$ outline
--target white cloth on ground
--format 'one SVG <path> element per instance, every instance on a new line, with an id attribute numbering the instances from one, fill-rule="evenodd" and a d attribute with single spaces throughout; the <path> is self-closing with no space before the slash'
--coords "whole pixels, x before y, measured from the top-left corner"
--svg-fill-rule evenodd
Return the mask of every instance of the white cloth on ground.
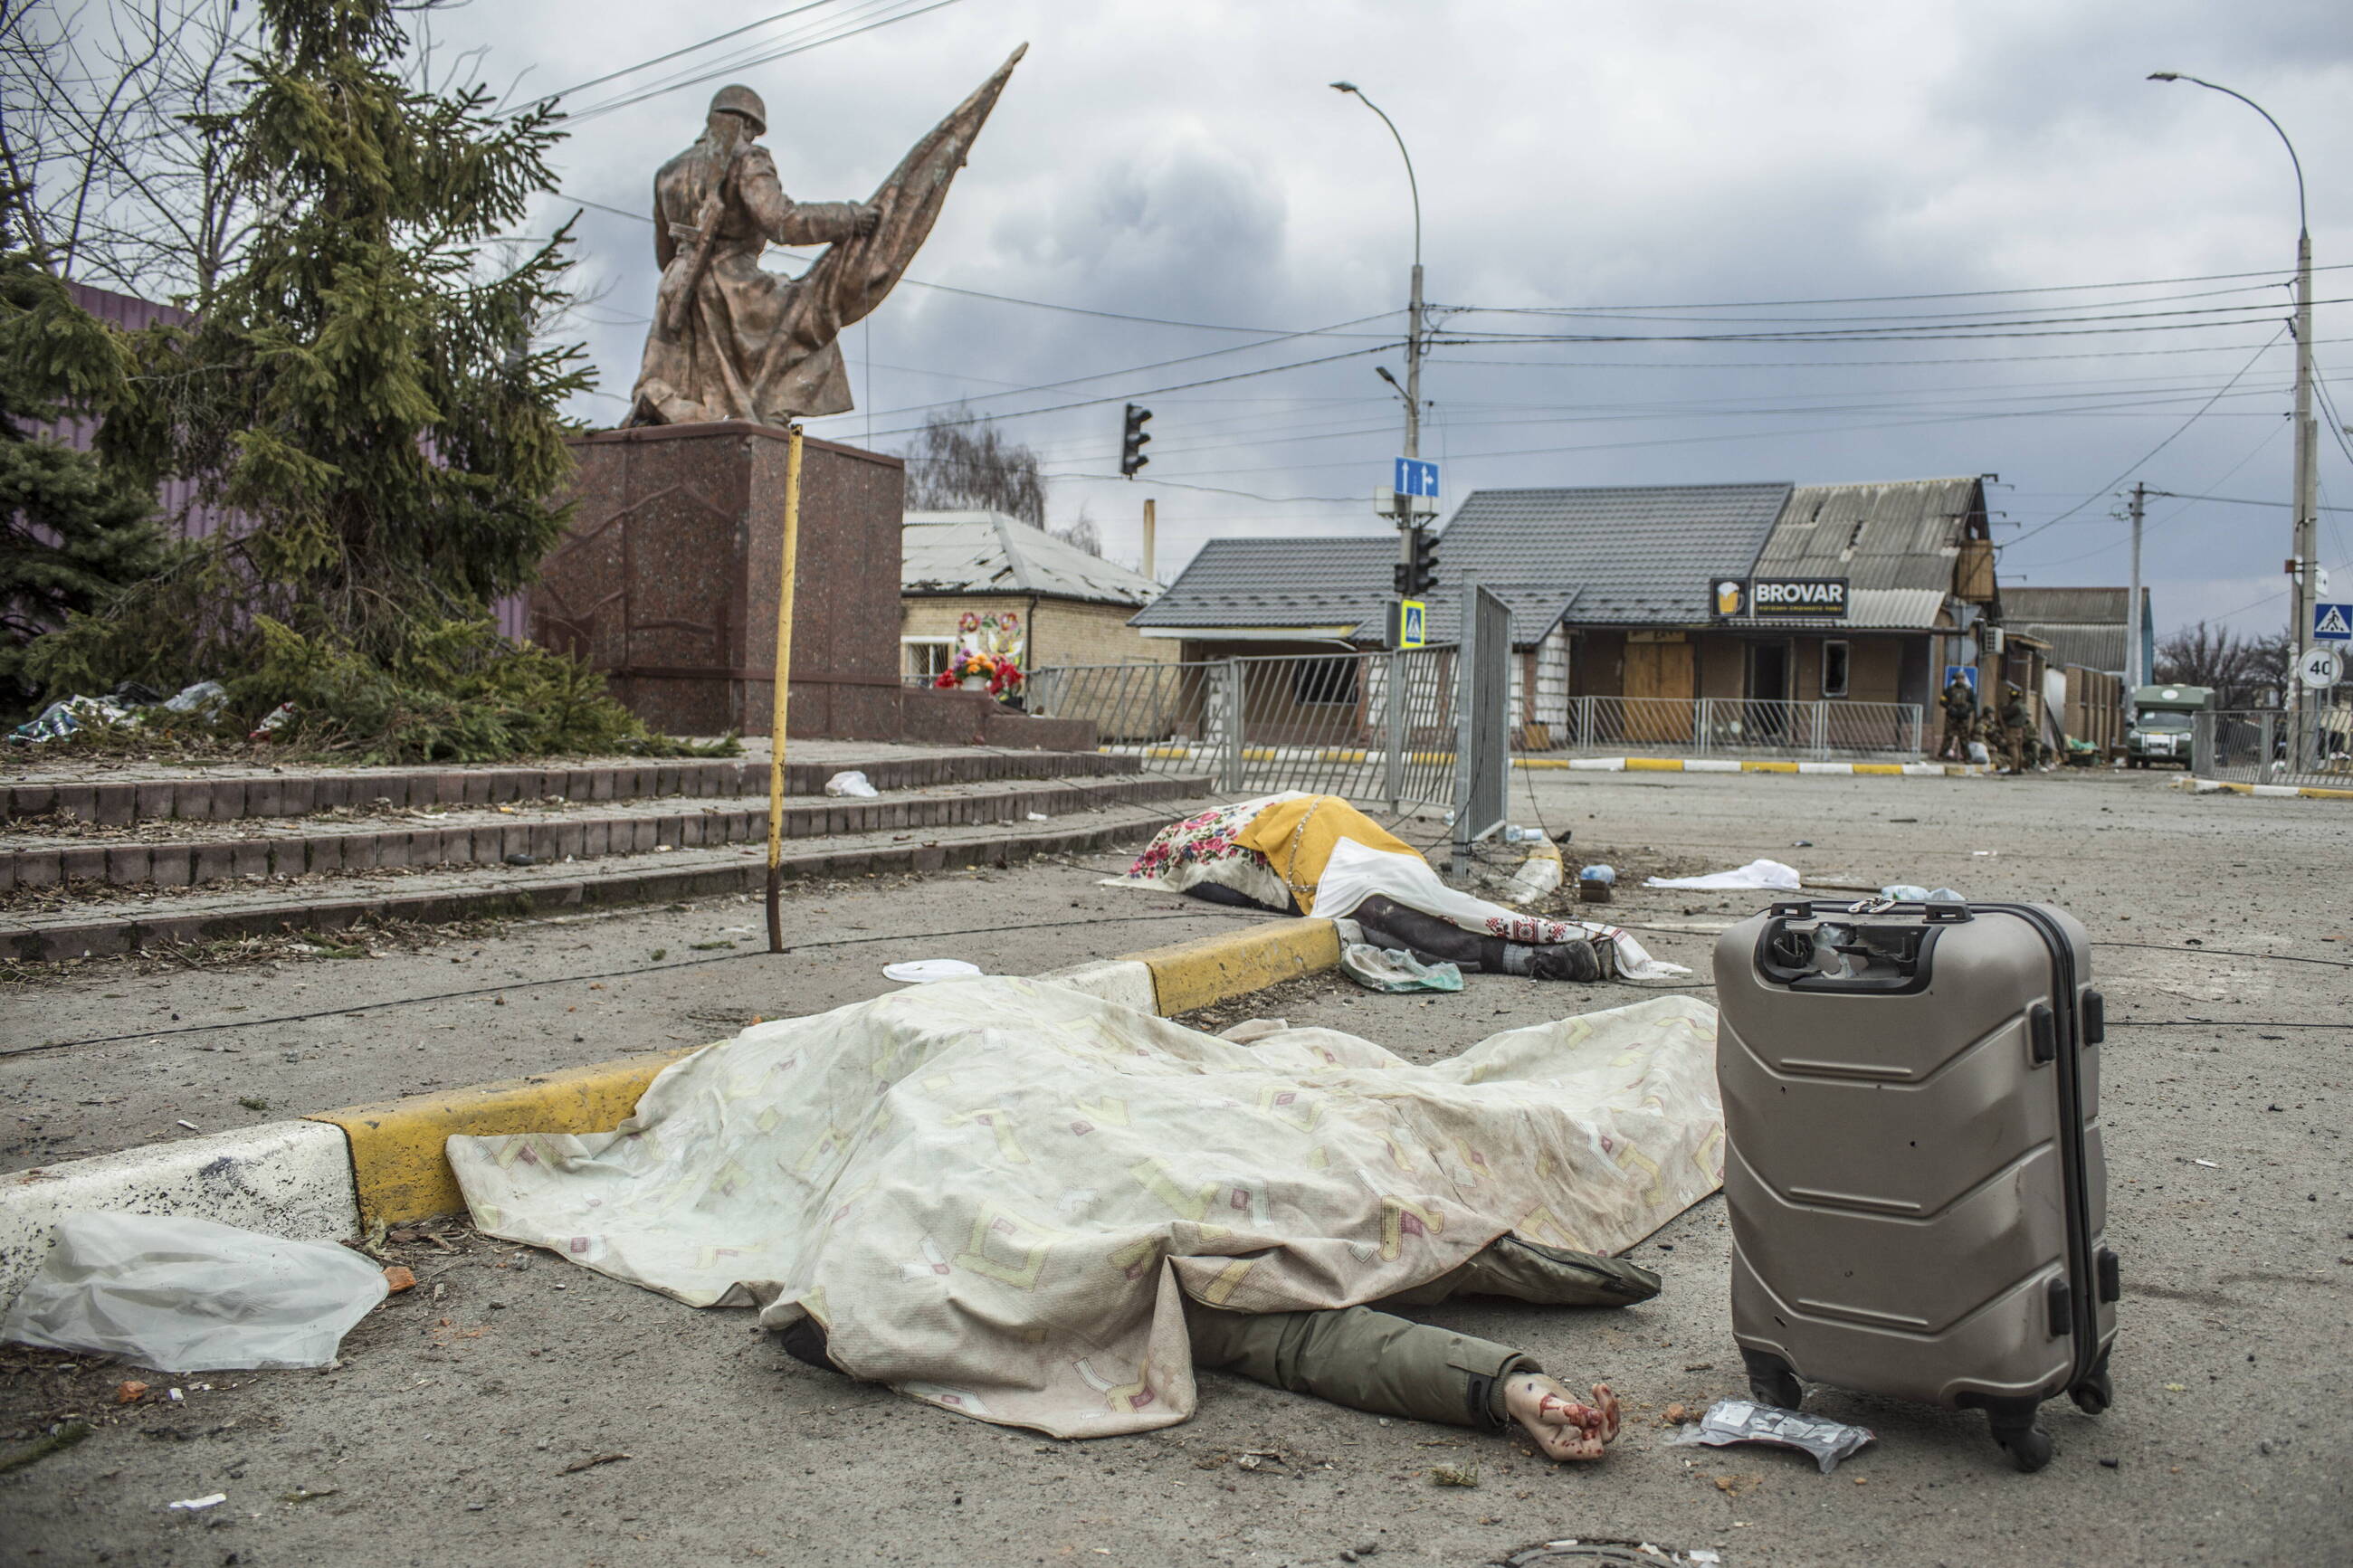
<path id="1" fill-rule="evenodd" d="M 1754 889 L 1794 891 L 1800 889 L 1801 877 L 1796 869 L 1779 862 L 1760 858 L 1736 869 L 1694 877 L 1674 879 L 1649 878 L 1644 885 L 1651 888 L 1695 890 L 1733 890 Z"/>
<path id="2" fill-rule="evenodd" d="M 1144 1430 L 1185 1420 L 1196 1400 L 1182 1299 L 1247 1311 L 1342 1308 L 1434 1279 L 1504 1234 L 1599 1253 L 1620 1252 L 1720 1185 L 1724 1154 L 1712 1006 L 1681 995 L 1497 1035 L 1447 1061 L 1420 1067 L 1356 1037 L 1321 1028 L 1281 1029 L 1241 1046 L 1048 983 L 997 977 L 913 988 L 817 1016 L 761 1024 L 665 1069 L 616 1132 L 450 1138 L 448 1152 L 478 1226 L 696 1305 L 756 1305 L 772 1329 L 812 1315 L 828 1329 L 828 1354 L 848 1372 L 964 1415 L 1073 1437 Z"/>

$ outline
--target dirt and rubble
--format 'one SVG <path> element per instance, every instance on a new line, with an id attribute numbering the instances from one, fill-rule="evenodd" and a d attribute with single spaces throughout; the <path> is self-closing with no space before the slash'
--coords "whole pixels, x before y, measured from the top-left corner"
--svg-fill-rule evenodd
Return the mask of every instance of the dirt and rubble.
<path id="1" fill-rule="evenodd" d="M 1974 1416 L 1820 1390 L 1809 1408 L 1873 1427 L 1879 1440 L 1825 1478 L 1802 1455 L 1664 1447 L 1674 1405 L 1689 1415 L 1744 1386 L 1723 1303 L 1728 1244 L 1720 1199 L 1700 1204 L 1634 1249 L 1667 1283 L 1658 1300 L 1614 1313 L 1471 1302 L 1429 1310 L 1430 1320 L 1522 1345 L 1571 1382 L 1607 1377 L 1628 1401 L 1627 1433 L 1599 1467 L 1551 1466 L 1497 1436 L 1381 1419 L 1208 1373 L 1196 1418 L 1150 1436 L 1069 1444 L 959 1418 L 800 1365 L 733 1311 L 697 1311 L 448 1223 L 395 1232 L 382 1248 L 418 1279 L 347 1336 L 337 1371 L 171 1377 L 21 1350 L 0 1361 L 0 1460 L 69 1422 L 92 1431 L 0 1477 L 0 1563 L 490 1563 L 751 1562 L 1042 1563 L 1488 1563 L 1565 1537 L 1715 1551 L 1725 1563 L 2337 1562 L 2353 1479 L 2353 1205 L 2345 1138 L 2353 1089 L 2353 929 L 2340 889 L 2353 853 L 2353 813 L 2332 803 L 2186 796 L 2156 781 L 1579 776 L 1514 789 L 1514 816 L 1575 828 L 1571 859 L 1619 858 L 1618 901 L 1601 910 L 1704 983 L 1715 931 L 1768 897 L 1642 889 L 1634 872 L 1720 869 L 1767 856 L 1828 882 L 1950 884 L 1978 897 L 2052 899 L 2085 920 L 2112 1024 L 2103 1068 L 2112 1223 L 2126 1280 L 2112 1410 L 2094 1420 L 2060 1401 L 2045 1412 L 2060 1452 L 2039 1476 L 2013 1471 Z M 727 900 L 445 939 L 366 959 L 284 958 L 192 972 L 118 961 L 6 994 L 16 1039 L 133 1038 L 2 1058 L 17 1165 L 236 1122 L 240 1093 L 305 1109 L 706 1039 L 732 1024 L 877 994 L 887 960 L 939 954 L 1015 973 L 1208 931 L 1252 918 L 1094 885 L 1116 855 L 962 878 L 797 890 L 786 905 L 794 936 L 839 943 L 769 961 L 695 944 L 754 939 L 758 906 Z M 1458 996 L 1380 995 L 1319 975 L 1196 1016 L 1214 1027 L 1256 1015 L 1344 1027 L 1421 1061 L 1447 1057 L 1498 1029 L 1633 999 L 1651 986 L 1571 986 L 1474 974 Z M 467 991 L 332 1019 L 295 1015 Z M 694 967 L 575 979 L 686 957 Z M 165 1506 L 218 1491 L 227 1500 L 195 1513 Z M 131 1405 L 111 1404 L 126 1378 L 153 1385 Z"/>

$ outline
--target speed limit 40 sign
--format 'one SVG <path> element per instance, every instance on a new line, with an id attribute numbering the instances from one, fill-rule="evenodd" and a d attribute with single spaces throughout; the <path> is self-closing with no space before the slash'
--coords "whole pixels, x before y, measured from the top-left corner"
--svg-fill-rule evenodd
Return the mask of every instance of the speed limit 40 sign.
<path id="1" fill-rule="evenodd" d="M 2325 689 L 2335 686 L 2342 677 L 2344 665 L 2342 657 L 2335 647 L 2317 646 L 2306 649 L 2298 662 L 2298 677 L 2304 686 L 2312 689 Z"/>

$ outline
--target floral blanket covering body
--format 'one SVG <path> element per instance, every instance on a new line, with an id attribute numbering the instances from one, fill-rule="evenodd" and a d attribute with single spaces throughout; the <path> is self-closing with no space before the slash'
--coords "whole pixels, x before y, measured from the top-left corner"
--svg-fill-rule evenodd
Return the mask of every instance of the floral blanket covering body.
<path id="1" fill-rule="evenodd" d="M 1715 1010 L 1682 995 L 1497 1035 L 1442 1064 L 1414 1066 L 1366 1040 L 1320 1027 L 1280 1030 L 1243 1046 L 1042 982 L 987 978 L 920 986 L 812 1017 L 761 1024 L 667 1068 L 615 1132 L 450 1138 L 448 1152 L 478 1227 L 697 1305 L 755 1305 L 770 1328 L 815 1316 L 844 1369 L 965 1415 L 1072 1436 L 1133 1432 L 1183 1421 L 1196 1403 L 1182 1298 L 1245 1311 L 1344 1307 L 1432 1280 L 1502 1234 L 1601 1253 L 1620 1252 L 1720 1184 L 1725 1139 L 1714 1071 Z"/>

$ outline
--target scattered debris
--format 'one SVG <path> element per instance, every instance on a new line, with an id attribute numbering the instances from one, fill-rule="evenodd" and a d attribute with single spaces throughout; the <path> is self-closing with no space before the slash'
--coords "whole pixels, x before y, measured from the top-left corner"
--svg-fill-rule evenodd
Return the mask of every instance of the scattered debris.
<path id="1" fill-rule="evenodd" d="M 414 1273 L 410 1268 L 400 1265 L 392 1265 L 385 1268 L 382 1271 L 386 1281 L 389 1292 L 396 1294 L 413 1289 L 417 1282 Z"/>
<path id="2" fill-rule="evenodd" d="M 609 1463 L 631 1459 L 634 1456 L 622 1452 L 609 1452 L 583 1458 L 563 1468 L 559 1474 L 566 1475 L 580 1472 Z"/>
<path id="3" fill-rule="evenodd" d="M 127 1405 L 136 1402 L 150 1391 L 151 1385 L 144 1382 L 134 1380 L 125 1380 L 118 1384 L 115 1394 L 115 1400 L 118 1405 Z"/>
<path id="4" fill-rule="evenodd" d="M 1403 949 L 1384 949 L 1362 942 L 1346 944 L 1341 954 L 1341 968 L 1353 979 L 1369 990 L 1384 993 L 1429 992 L 1455 993 L 1464 988 L 1461 969 L 1451 962 L 1426 964 Z"/>
<path id="5" fill-rule="evenodd" d="M 171 1510 L 190 1512 L 199 1512 L 219 1505 L 227 1500 L 225 1493 L 216 1492 L 204 1497 L 173 1501 L 166 1506 Z"/>
<path id="6" fill-rule="evenodd" d="M 312 1489 L 299 1487 L 292 1491 L 281 1495 L 280 1500 L 290 1504 L 297 1504 L 339 1494 L 340 1488 L 332 1487 Z"/>
<path id="7" fill-rule="evenodd" d="M 1662 1424 L 1672 1426 L 1681 1426 L 1697 1419 L 1697 1413 L 1680 1401 L 1669 1405 L 1662 1414 Z"/>
<path id="8" fill-rule="evenodd" d="M 861 771 L 851 770 L 838 773 L 829 778 L 824 787 L 825 795 L 835 797 L 876 798 L 880 793 Z"/>
<path id="9" fill-rule="evenodd" d="M 1433 1484 L 1441 1487 L 1475 1488 L 1480 1485 L 1480 1474 L 1476 1465 L 1461 1468 L 1444 1466 L 1434 1467 L 1430 1473 Z"/>
<path id="10" fill-rule="evenodd" d="M 1284 1458 L 1278 1450 L 1250 1450 L 1241 1452 L 1235 1456 L 1234 1462 L 1238 1468 L 1248 1470 L 1287 1467 Z"/>
<path id="11" fill-rule="evenodd" d="M 1823 1474 L 1831 1473 L 1846 1458 L 1875 1438 L 1869 1428 L 1843 1424 L 1746 1400 L 1728 1399 L 1717 1402 L 1697 1424 L 1668 1439 L 1669 1446 L 1720 1446 L 1752 1442 L 1793 1447 L 1814 1455 Z"/>

